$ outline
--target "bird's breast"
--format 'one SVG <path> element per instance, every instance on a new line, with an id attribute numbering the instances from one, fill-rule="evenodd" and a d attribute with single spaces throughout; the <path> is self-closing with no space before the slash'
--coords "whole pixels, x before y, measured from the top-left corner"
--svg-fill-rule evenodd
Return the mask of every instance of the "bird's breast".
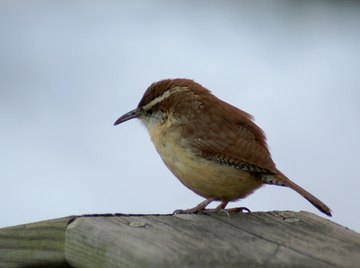
<path id="1" fill-rule="evenodd" d="M 155 146 L 157 151 L 166 165 L 177 178 L 186 186 L 198 194 L 206 198 L 215 198 L 219 200 L 223 200 L 230 201 L 245 197 L 263 184 L 258 179 L 253 177 L 248 173 L 235 168 L 220 164 L 203 158 L 189 146 L 187 141 L 181 136 L 181 132 L 175 127 L 170 127 L 165 124 L 148 129 L 152 140 Z"/>

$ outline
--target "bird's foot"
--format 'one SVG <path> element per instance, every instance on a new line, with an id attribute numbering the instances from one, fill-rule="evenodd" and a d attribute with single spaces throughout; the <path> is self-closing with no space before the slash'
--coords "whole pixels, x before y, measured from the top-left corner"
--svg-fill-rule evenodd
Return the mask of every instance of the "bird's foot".
<path id="1" fill-rule="evenodd" d="M 196 206 L 196 207 L 189 209 L 181 210 L 183 209 L 176 210 L 172 213 L 175 215 L 176 214 L 210 214 L 215 213 L 219 215 L 224 215 L 228 217 L 230 217 L 230 213 L 237 213 L 241 212 L 244 213 L 244 212 L 248 213 L 252 212 L 247 208 L 245 207 L 239 207 L 235 208 L 225 209 L 228 203 L 227 201 L 222 201 L 219 206 L 218 206 L 214 209 L 206 209 L 206 206 L 210 204 L 211 202 L 216 200 L 214 198 L 210 198 L 205 200 Z"/>
<path id="2" fill-rule="evenodd" d="M 207 205 L 209 205 L 212 201 L 216 200 L 214 198 L 210 198 L 205 200 L 193 208 L 189 209 L 181 210 L 183 209 L 176 210 L 172 213 L 175 214 L 204 214 L 207 209 L 205 209 Z"/>
<path id="3" fill-rule="evenodd" d="M 230 213 L 240 213 L 238 212 L 245 213 L 251 213 L 250 209 L 249 209 L 245 207 L 238 207 L 234 208 L 231 208 L 226 210 Z"/>
<path id="4" fill-rule="evenodd" d="M 240 213 L 238 212 L 244 213 L 244 212 L 248 213 L 252 212 L 247 208 L 245 207 L 241 207 L 226 209 L 222 207 L 224 206 L 220 205 L 217 208 L 213 209 L 206 209 L 203 213 L 207 214 L 214 213 L 220 216 L 225 216 L 229 218 L 231 213 Z"/>

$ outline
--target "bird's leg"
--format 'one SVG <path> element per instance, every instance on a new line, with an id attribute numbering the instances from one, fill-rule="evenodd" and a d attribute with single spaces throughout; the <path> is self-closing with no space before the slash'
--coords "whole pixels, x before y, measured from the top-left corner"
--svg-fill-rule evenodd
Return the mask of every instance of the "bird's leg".
<path id="1" fill-rule="evenodd" d="M 229 202 L 227 201 L 222 201 L 216 208 L 216 210 L 220 210 L 225 209 L 227 205 Z"/>
<path id="2" fill-rule="evenodd" d="M 230 217 L 230 215 L 228 211 L 225 208 L 228 203 L 228 201 L 222 201 L 221 204 L 214 209 L 205 209 L 207 205 L 208 205 L 213 201 L 215 201 L 215 199 L 211 198 L 209 198 L 199 204 L 195 207 L 190 209 L 184 210 L 178 210 L 173 213 L 176 214 L 195 214 L 193 213 L 201 214 L 199 213 L 206 214 L 215 213 L 220 214 L 224 214 L 229 217 Z"/>
<path id="3" fill-rule="evenodd" d="M 222 201 L 216 208 L 212 210 L 212 212 L 216 212 L 215 213 L 220 215 L 223 214 L 229 218 L 230 218 L 230 216 L 229 212 L 225 209 L 228 203 L 228 201 Z M 210 210 L 209 212 L 211 212 Z"/>
<path id="4" fill-rule="evenodd" d="M 241 207 L 226 209 L 226 207 L 229 202 L 227 201 L 223 201 L 214 209 L 205 209 L 207 205 L 216 200 L 215 198 L 210 198 L 203 201 L 193 208 L 189 209 L 183 210 L 182 209 L 174 211 L 173 214 L 199 214 L 206 213 L 204 214 L 211 213 L 215 213 L 222 214 L 222 213 L 229 217 L 230 217 L 230 213 L 246 212 L 248 213 L 252 212 L 247 208 L 245 207 Z"/>
<path id="5" fill-rule="evenodd" d="M 205 209 L 207 205 L 209 205 L 213 200 L 214 202 L 215 198 L 209 198 L 200 203 L 196 206 L 194 208 L 183 210 L 177 210 L 172 213 L 175 214 L 194 214 L 198 213 L 198 214 L 202 213 L 206 211 Z"/>

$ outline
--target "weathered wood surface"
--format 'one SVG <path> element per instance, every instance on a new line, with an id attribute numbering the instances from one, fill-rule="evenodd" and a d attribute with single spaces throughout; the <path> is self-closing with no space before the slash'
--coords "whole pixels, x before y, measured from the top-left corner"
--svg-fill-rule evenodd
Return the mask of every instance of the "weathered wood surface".
<path id="1" fill-rule="evenodd" d="M 64 250 L 65 234 L 68 222 L 75 217 L 69 217 L 58 219 L 45 221 L 31 224 L 27 224 L 0 229 L 0 267 L 8 268 L 17 267 L 70 267 L 65 260 Z"/>
<path id="2" fill-rule="evenodd" d="M 230 218 L 225 215 L 116 215 L 71 217 L 8 228 L 0 229 L 0 267 L 7 267 L 69 267 L 211 267 L 360 267 L 360 234 L 310 213 L 306 212 L 258 212 L 247 214 L 231 214 Z"/>

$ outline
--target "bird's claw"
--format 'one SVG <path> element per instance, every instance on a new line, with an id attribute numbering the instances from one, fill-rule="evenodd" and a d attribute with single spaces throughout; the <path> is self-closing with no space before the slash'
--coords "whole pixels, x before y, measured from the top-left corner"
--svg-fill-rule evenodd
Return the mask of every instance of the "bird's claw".
<path id="1" fill-rule="evenodd" d="M 173 215 L 184 214 L 210 214 L 214 213 L 221 216 L 222 215 L 226 216 L 230 218 L 230 213 L 240 213 L 238 212 L 245 213 L 249 213 L 251 212 L 248 208 L 244 207 L 239 207 L 227 209 L 219 208 L 220 207 L 213 209 L 198 209 L 196 206 L 195 208 L 187 209 L 183 210 L 183 209 L 174 210 Z"/>

